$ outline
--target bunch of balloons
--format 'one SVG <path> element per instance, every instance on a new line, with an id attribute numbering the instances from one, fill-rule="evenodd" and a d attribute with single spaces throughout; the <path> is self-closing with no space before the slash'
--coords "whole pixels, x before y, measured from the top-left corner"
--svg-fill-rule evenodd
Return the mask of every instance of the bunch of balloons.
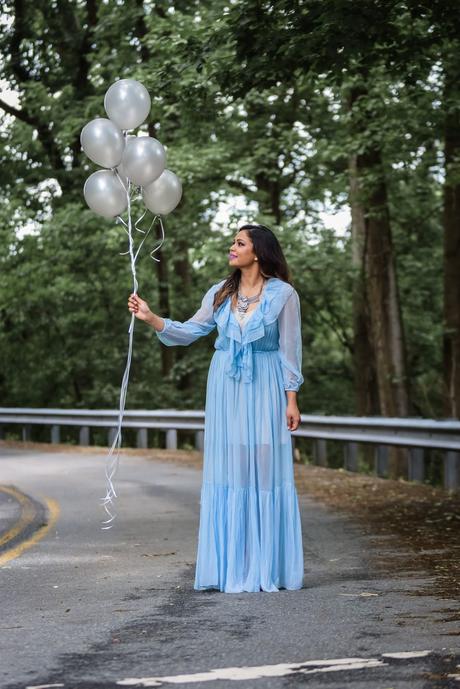
<path id="1" fill-rule="evenodd" d="M 105 95 L 104 108 L 109 118 L 96 118 L 84 126 L 80 139 L 83 150 L 92 161 L 104 168 L 91 174 L 85 183 L 83 192 L 87 205 L 96 213 L 107 218 L 117 218 L 123 225 L 128 236 L 128 253 L 130 257 L 134 293 L 137 293 L 136 263 L 141 247 L 158 217 L 164 240 L 164 232 L 161 216 L 168 214 L 176 208 L 182 196 L 182 186 L 178 177 L 166 167 L 166 151 L 158 140 L 149 136 L 138 136 L 127 133 L 140 126 L 149 114 L 151 101 L 148 91 L 140 82 L 132 79 L 121 79 L 110 86 Z M 127 359 L 121 386 L 118 417 L 118 427 L 107 457 L 106 466 L 107 491 L 102 503 L 109 518 L 104 523 L 103 529 L 110 529 L 116 515 L 113 509 L 113 499 L 117 496 L 113 481 L 118 468 L 122 426 L 132 355 L 135 317 L 132 313 L 129 331 L 129 342 Z M 133 191 L 139 187 L 145 207 L 156 215 L 147 232 L 137 227 L 145 212 L 134 224 L 134 229 L 145 235 L 137 250 L 134 249 L 131 203 Z M 126 211 L 128 216 L 126 222 L 120 215 Z M 152 259 L 155 252 L 161 244 L 151 252 Z"/>
<path id="2" fill-rule="evenodd" d="M 131 135 L 127 132 L 138 127 L 144 122 L 150 111 L 151 101 L 148 91 L 140 82 L 132 79 L 120 79 L 110 86 L 105 95 L 104 106 L 108 118 L 99 117 L 86 124 L 81 133 L 81 145 L 87 156 L 98 165 L 106 169 L 96 171 L 87 178 L 84 187 L 84 197 L 89 207 L 99 215 L 109 218 L 120 216 L 128 207 L 128 191 L 132 184 L 142 188 L 142 196 L 145 206 L 156 215 L 167 215 L 176 208 L 182 196 L 182 186 L 178 177 L 171 171 L 166 168 L 166 152 L 161 143 L 153 137 Z"/>

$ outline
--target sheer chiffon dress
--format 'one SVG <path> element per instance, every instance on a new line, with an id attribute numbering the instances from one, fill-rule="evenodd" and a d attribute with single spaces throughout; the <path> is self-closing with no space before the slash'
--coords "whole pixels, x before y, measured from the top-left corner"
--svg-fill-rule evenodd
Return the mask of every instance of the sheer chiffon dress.
<path id="1" fill-rule="evenodd" d="M 301 589 L 303 584 L 303 555 L 300 513 L 294 478 L 292 441 L 286 420 L 287 390 L 298 391 L 304 380 L 301 370 L 302 356 L 300 303 L 296 290 L 283 280 L 272 277 L 267 280 L 258 303 L 241 326 L 232 308 L 230 295 L 214 312 L 212 307 L 214 294 L 226 280 L 216 283 L 207 291 L 197 312 L 184 323 L 165 318 L 164 329 L 155 333 L 166 346 L 187 345 L 217 328 L 218 332 L 208 373 L 206 392 L 203 473 L 200 501 L 200 515 L 194 588 L 198 590 L 213 588 L 227 593 L 267 591 L 274 592 L 280 589 Z"/>

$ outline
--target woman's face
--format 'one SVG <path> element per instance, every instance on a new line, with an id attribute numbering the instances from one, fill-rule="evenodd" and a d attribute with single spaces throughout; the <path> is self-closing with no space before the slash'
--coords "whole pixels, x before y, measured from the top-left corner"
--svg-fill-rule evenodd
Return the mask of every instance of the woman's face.
<path id="1" fill-rule="evenodd" d="M 253 263 L 256 256 L 253 249 L 253 244 L 246 230 L 241 230 L 236 234 L 228 256 L 230 266 L 241 268 L 251 265 Z"/>

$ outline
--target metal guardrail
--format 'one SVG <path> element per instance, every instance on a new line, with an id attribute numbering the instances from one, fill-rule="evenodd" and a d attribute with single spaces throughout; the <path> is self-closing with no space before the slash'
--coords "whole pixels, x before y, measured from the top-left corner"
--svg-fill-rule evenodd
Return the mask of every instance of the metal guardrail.
<path id="1" fill-rule="evenodd" d="M 443 450 L 443 485 L 446 490 L 456 490 L 460 488 L 460 420 L 439 420 L 411 418 L 301 415 L 302 422 L 295 434 L 304 437 L 314 439 L 313 451 L 315 463 L 327 467 L 327 440 L 341 441 L 344 445 L 344 467 L 351 471 L 358 471 L 358 444 L 362 443 L 374 445 L 374 470 L 377 475 L 384 476 L 388 475 L 389 455 L 389 446 L 408 448 L 408 480 L 423 482 L 425 477 L 426 450 Z"/>
<path id="2" fill-rule="evenodd" d="M 327 441 L 340 441 L 344 448 L 344 467 L 351 471 L 358 471 L 358 445 L 362 443 L 374 445 L 374 470 L 377 475 L 384 476 L 388 473 L 388 451 L 390 446 L 408 447 L 408 480 L 423 481 L 425 476 L 425 451 L 436 449 L 443 452 L 443 484 L 448 491 L 460 488 L 460 420 L 439 420 L 411 418 L 402 418 L 302 415 L 299 428 L 291 433 L 294 446 L 296 437 L 304 437 L 313 440 L 313 457 L 316 464 L 327 466 Z M 0 437 L 5 426 L 21 425 L 23 440 L 30 438 L 31 425 L 51 426 L 51 442 L 58 443 L 60 439 L 60 427 L 79 426 L 79 441 L 81 445 L 90 445 L 90 428 L 108 428 L 108 445 L 111 444 L 118 425 L 118 410 L 35 409 L 31 408 L 0 408 Z M 166 432 L 166 449 L 177 449 L 177 432 L 182 430 L 195 431 L 195 447 L 202 452 L 204 441 L 204 411 L 160 410 L 128 410 L 124 412 L 123 428 L 137 429 L 137 447 L 145 449 L 148 445 L 148 429 L 159 429 Z"/>
<path id="3" fill-rule="evenodd" d="M 22 426 L 22 436 L 24 441 L 30 437 L 30 426 L 35 425 L 42 425 L 51 426 L 51 442 L 56 443 L 60 442 L 60 426 L 76 426 L 80 428 L 79 437 L 79 445 L 90 445 L 90 428 L 108 428 L 108 444 L 111 445 L 118 426 L 118 410 L 37 409 L 25 408 L 0 408 L 0 437 L 3 426 L 13 424 Z M 166 449 L 177 449 L 177 430 L 195 430 L 195 446 L 198 450 L 203 451 L 204 435 L 204 411 L 185 411 L 170 409 L 153 411 L 145 410 L 124 410 L 122 428 L 137 429 L 137 448 L 148 448 L 147 429 L 158 429 L 166 431 Z"/>

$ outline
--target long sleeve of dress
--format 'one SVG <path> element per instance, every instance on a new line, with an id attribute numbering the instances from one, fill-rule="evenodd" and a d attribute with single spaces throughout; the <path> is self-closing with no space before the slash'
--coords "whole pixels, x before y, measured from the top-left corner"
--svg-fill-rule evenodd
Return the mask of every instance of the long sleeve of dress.
<path id="1" fill-rule="evenodd" d="M 289 390 L 298 391 L 304 380 L 301 370 L 302 366 L 301 316 L 299 296 L 294 289 L 285 303 L 278 316 L 279 338 L 279 351 L 282 365 L 284 386 L 285 390 Z"/>
<path id="2" fill-rule="evenodd" d="M 216 326 L 214 319 L 212 306 L 214 293 L 214 286 L 212 286 L 203 297 L 201 305 L 198 311 L 189 319 L 183 322 L 171 320 L 170 318 L 164 318 L 164 328 L 160 331 L 155 331 L 157 336 L 163 344 L 170 346 L 181 345 L 185 346 L 190 344 L 200 337 L 209 334 Z"/>

